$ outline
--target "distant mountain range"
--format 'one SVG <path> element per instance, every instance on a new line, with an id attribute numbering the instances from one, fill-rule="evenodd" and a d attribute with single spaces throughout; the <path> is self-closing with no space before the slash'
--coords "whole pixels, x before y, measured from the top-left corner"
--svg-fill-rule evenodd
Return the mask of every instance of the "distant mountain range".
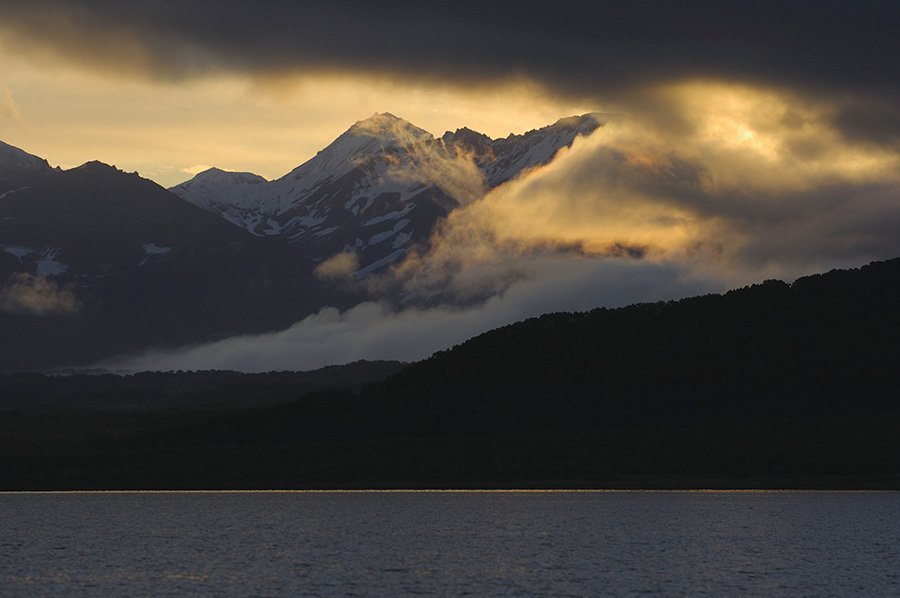
<path id="1" fill-rule="evenodd" d="M 400 260 L 414 247 L 425 246 L 436 224 L 457 206 L 480 199 L 486 191 L 552 160 L 558 150 L 601 126 L 597 114 L 568 118 L 541 129 L 496 140 L 464 128 L 438 138 L 391 114 L 377 114 L 354 125 L 325 149 L 281 178 L 271 182 L 253 174 L 208 170 L 169 190 L 143 178 L 95 161 L 64 171 L 20 149 L 0 142 L 0 371 L 41 369 L 86 364 L 121 353 L 187 344 L 284 328 L 328 304 L 343 309 L 363 299 L 362 291 L 315 276 L 318 263 L 342 251 L 355 254 L 358 279 Z"/>

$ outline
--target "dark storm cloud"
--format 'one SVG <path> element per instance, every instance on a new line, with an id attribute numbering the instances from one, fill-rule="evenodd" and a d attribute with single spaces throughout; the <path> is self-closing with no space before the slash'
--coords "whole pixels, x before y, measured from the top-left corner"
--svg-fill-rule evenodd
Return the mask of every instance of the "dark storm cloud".
<path id="1" fill-rule="evenodd" d="M 900 34 L 900 2 L 827 0 L 812 2 L 699 0 L 688 2 L 641 0 L 602 2 L 560 1 L 536 5 L 506 1 L 479 3 L 425 2 L 308 2 L 221 0 L 64 0 L 6 0 L 0 4 L 0 29 L 23 51 L 49 51 L 65 59 L 85 62 L 102 69 L 170 80 L 217 72 L 239 72 L 261 77 L 310 72 L 347 70 L 469 85 L 488 83 L 507 76 L 527 76 L 556 93 L 582 98 L 634 101 L 629 92 L 648 84 L 694 77 L 729 79 L 791 88 L 796 92 L 834 97 L 838 107 L 834 118 L 849 140 L 894 145 L 900 143 Z"/>
<path id="2" fill-rule="evenodd" d="M 432 2 L 251 2 L 230 0 L 130 1 L 88 0 L 7 0 L 0 5 L 0 21 L 39 44 L 57 44 L 79 56 L 110 62 L 133 59 L 134 53 L 106 54 L 102 51 L 130 39 L 143 60 L 138 66 L 157 76 L 178 77 L 210 69 L 231 69 L 253 73 L 316 68 L 372 69 L 415 76 L 466 80 L 489 79 L 508 74 L 525 74 L 567 93 L 590 95 L 661 80 L 689 76 L 734 77 L 812 89 L 895 96 L 900 88 L 899 4 L 895 2 L 695 1 L 691 2 L 645 1 L 524 3 L 505 1 L 470 3 Z"/>

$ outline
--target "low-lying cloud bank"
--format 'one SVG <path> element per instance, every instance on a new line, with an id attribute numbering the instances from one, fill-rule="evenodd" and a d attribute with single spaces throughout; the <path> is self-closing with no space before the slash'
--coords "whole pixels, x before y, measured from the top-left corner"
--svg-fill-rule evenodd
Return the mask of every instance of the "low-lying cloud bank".
<path id="1" fill-rule="evenodd" d="M 303 369 L 364 358 L 416 360 L 488 329 L 551 311 L 565 311 L 681 297 L 777 277 L 790 280 L 803 274 L 900 256 L 900 150 L 862 141 L 849 141 L 833 123 L 837 104 L 772 88 L 694 81 L 648 89 L 627 116 L 609 122 L 591 137 L 579 139 L 553 161 L 455 210 L 435 233 L 428 250 L 413 255 L 386 274 L 364 281 L 380 302 L 364 303 L 342 314 L 328 308 L 281 333 L 232 339 L 172 353 L 150 355 L 106 365 L 137 369 L 235 368 L 244 370 Z M 337 263 L 328 265 L 338 273 L 353 265 Z"/>
<path id="2" fill-rule="evenodd" d="M 635 263 L 620 259 L 575 259 L 557 256 L 535 259 L 529 266 L 530 276 L 509 287 L 506 292 L 470 308 L 435 307 L 394 310 L 385 303 L 365 302 L 343 313 L 333 308 L 326 308 L 284 331 L 266 335 L 237 337 L 178 351 L 154 353 L 134 358 L 103 363 L 99 367 L 128 370 L 233 369 L 245 371 L 304 370 L 362 359 L 391 359 L 410 361 L 426 358 L 436 351 L 453 346 L 487 330 L 545 313 L 570 309 L 585 310 L 599 305 L 620 306 L 647 299 L 667 299 L 716 290 L 715 282 L 687 275 L 673 265 Z"/>

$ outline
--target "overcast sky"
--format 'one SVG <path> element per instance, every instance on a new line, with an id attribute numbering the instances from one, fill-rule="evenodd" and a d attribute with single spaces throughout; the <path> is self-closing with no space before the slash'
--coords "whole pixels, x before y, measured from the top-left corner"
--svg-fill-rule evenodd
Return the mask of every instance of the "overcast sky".
<path id="1" fill-rule="evenodd" d="M 353 123 L 376 112 L 391 111 L 437 134 L 465 125 L 498 137 L 540 126 L 569 113 L 592 111 L 630 111 L 647 88 L 697 78 L 778 88 L 832 103 L 830 118 L 847 138 L 895 146 L 900 136 L 900 35 L 900 4 L 895 2 L 655 1 L 521 3 L 517 2 L 324 2 L 209 0 L 152 1 L 4 0 L 0 5 L 0 139 L 68 166 L 92 159 L 108 160 L 170 185 L 204 164 L 257 172 L 269 177 L 279 176 L 306 159 Z M 668 107 L 658 104 L 657 113 L 664 118 Z"/>
<path id="2" fill-rule="evenodd" d="M 265 367 L 278 356 L 280 367 L 306 367 L 364 357 L 417 358 L 471 334 L 527 315 L 720 290 L 770 277 L 782 278 L 900 256 L 900 2 L 695 1 L 549 2 L 534 7 L 522 2 L 325 2 L 2 0 L 0 4 L 0 139 L 67 167 L 97 158 L 171 186 L 210 165 L 276 178 L 306 160 L 354 123 L 376 112 L 392 112 L 436 134 L 465 125 L 496 137 L 545 125 L 568 115 L 599 111 L 611 116 L 605 126 L 548 165 L 454 212 L 434 238 L 431 251 L 386 274 L 409 295 L 438 301 L 435 310 L 400 310 L 381 304 L 364 304 L 344 314 L 326 311 L 278 335 L 231 340 L 175 356 L 199 367 Z M 471 301 L 466 311 L 439 306 L 446 299 Z M 141 365 L 172 363 L 173 355 L 145 357 Z M 615 254 L 622 247 L 639 249 L 640 259 Z"/>

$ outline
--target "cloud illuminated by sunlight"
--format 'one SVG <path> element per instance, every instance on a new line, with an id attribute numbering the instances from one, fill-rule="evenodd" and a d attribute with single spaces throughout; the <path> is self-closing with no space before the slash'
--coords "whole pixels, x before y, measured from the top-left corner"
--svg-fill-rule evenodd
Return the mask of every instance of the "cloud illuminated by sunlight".
<path id="1" fill-rule="evenodd" d="M 730 284 L 742 284 L 758 277 L 783 276 L 790 278 L 833 264 L 890 256 L 899 251 L 900 207 L 897 186 L 900 181 L 900 155 L 882 147 L 846 142 L 831 123 L 831 106 L 779 90 L 712 82 L 687 82 L 651 90 L 629 113 L 608 122 L 591 137 L 579 139 L 550 164 L 492 191 L 482 200 L 452 213 L 436 232 L 428 252 L 413 255 L 393 271 L 411 296 L 442 300 L 479 300 L 499 293 L 530 274 L 530 262 L 538 255 L 563 252 L 577 255 L 624 256 L 645 261 L 678 262 L 686 267 L 715 272 Z"/>
<path id="2" fill-rule="evenodd" d="M 350 279 L 355 272 L 359 269 L 359 262 L 355 253 L 349 252 L 341 252 L 329 258 L 318 265 L 315 269 L 315 274 L 319 277 L 325 279 Z"/>
<path id="3" fill-rule="evenodd" d="M 181 169 L 181 172 L 192 176 L 208 170 L 213 167 L 206 164 L 198 164 L 190 166 Z"/>
<path id="4" fill-rule="evenodd" d="M 702 159 L 709 167 L 708 187 L 717 186 L 724 188 L 743 187 L 770 193 L 807 189 L 828 179 L 859 182 L 873 179 L 900 178 L 896 168 L 900 163 L 896 152 L 880 147 L 867 147 L 849 143 L 833 125 L 839 107 L 828 101 L 802 96 L 788 91 L 709 81 L 692 81 L 662 87 L 655 93 L 691 127 L 683 143 L 675 136 L 667 136 L 661 141 L 669 145 L 669 149 L 686 157 Z"/>

